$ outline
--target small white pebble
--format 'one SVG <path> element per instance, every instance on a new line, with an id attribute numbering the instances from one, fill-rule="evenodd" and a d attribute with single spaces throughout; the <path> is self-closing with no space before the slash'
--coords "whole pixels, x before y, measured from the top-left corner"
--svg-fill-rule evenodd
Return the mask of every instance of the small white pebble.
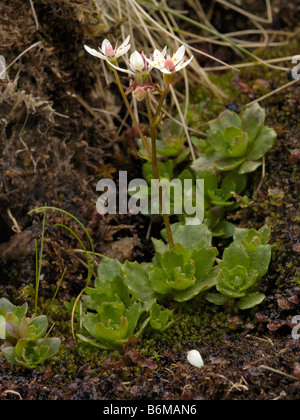
<path id="1" fill-rule="evenodd" d="M 187 359 L 189 363 L 193 366 L 198 368 L 202 368 L 204 365 L 203 359 L 202 358 L 198 350 L 192 350 L 187 353 Z"/>

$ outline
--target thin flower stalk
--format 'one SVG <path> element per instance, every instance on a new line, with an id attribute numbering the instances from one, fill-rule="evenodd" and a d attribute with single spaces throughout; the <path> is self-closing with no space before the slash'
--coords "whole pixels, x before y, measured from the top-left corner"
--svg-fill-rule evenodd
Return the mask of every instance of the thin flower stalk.
<path id="1" fill-rule="evenodd" d="M 147 92 L 146 100 L 146 104 L 148 115 L 150 126 L 151 135 L 152 153 L 152 166 L 154 177 L 158 185 L 159 199 L 160 206 L 162 213 L 166 230 L 168 242 L 171 249 L 175 247 L 173 236 L 171 228 L 170 221 L 169 217 L 165 210 L 163 199 L 163 195 L 161 186 L 159 186 L 160 177 L 157 158 L 156 142 L 157 138 L 157 125 L 155 125 L 151 109 L 149 95 Z M 161 111 L 157 108 L 158 113 Z"/>
<path id="2" fill-rule="evenodd" d="M 144 146 L 150 159 L 152 159 L 152 154 L 147 140 L 142 132 L 141 128 L 136 119 L 133 111 L 130 105 L 127 97 L 124 91 L 117 71 L 113 70 L 116 81 L 125 104 L 132 120 L 143 143 Z"/>

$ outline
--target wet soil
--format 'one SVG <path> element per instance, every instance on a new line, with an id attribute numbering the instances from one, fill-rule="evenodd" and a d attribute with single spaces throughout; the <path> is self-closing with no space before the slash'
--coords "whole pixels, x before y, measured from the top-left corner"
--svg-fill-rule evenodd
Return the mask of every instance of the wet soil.
<path id="1" fill-rule="evenodd" d="M 174 305 L 177 320 L 173 329 L 162 334 L 146 333 L 142 340 L 131 340 L 121 353 L 100 353 L 73 341 L 70 325 L 70 316 L 63 303 L 76 295 L 84 288 L 87 272 L 84 260 L 74 250 L 79 246 L 71 235 L 54 224 L 66 224 L 89 246 L 83 231 L 67 217 L 57 212 L 47 212 L 43 266 L 39 305 L 41 309 L 47 307 L 66 266 L 67 273 L 50 315 L 50 322 L 54 323 L 53 334 L 62 338 L 62 346 L 57 356 L 46 365 L 31 372 L 10 365 L 0 356 L 0 399 L 48 400 L 61 399 L 77 400 L 82 399 L 190 400 L 207 399 L 300 399 L 300 340 L 292 340 L 292 316 L 300 314 L 299 247 L 299 143 L 300 88 L 296 85 L 262 102 L 267 111 L 268 123 L 278 132 L 278 141 L 266 159 L 266 177 L 259 191 L 253 193 L 260 181 L 259 171 L 252 178 L 249 186 L 250 206 L 229 216 L 238 226 L 258 228 L 267 222 L 272 229 L 273 258 L 270 269 L 261 286 L 261 291 L 267 295 L 266 302 L 251 311 L 236 314 L 232 308 L 216 308 L 196 298 L 188 305 Z M 141 176 L 141 162 L 136 153 L 136 133 L 127 126 L 119 133 L 120 117 L 125 115 L 116 87 L 106 84 L 100 63 L 86 59 L 82 46 L 119 32 L 121 24 L 117 21 L 105 30 L 88 1 L 34 0 L 39 25 L 38 29 L 28 2 L 3 0 L 0 6 L 1 53 L 9 64 L 21 56 L 8 70 L 9 80 L 0 83 L 0 295 L 20 305 L 25 299 L 33 308 L 35 271 L 35 240 L 41 240 L 42 214 L 27 214 L 30 210 L 45 205 L 59 207 L 73 214 L 88 228 L 98 253 L 125 260 L 149 261 L 154 250 L 146 238 L 149 224 L 148 218 L 124 216 L 99 216 L 95 210 L 97 182 L 103 177 L 117 179 L 119 170 L 127 170 L 132 178 Z M 203 88 L 195 86 L 194 104 L 206 97 L 208 120 L 230 104 L 238 108 L 288 82 L 288 76 L 263 67 L 256 67 L 250 71 L 245 69 L 237 77 L 232 74 L 215 77 L 214 82 L 225 88 L 229 99 L 221 102 Z M 274 29 L 295 29 L 299 22 L 300 2 L 278 1 L 274 3 Z M 186 352 L 194 348 L 199 349 L 206 364 L 200 371 L 186 362 Z M 214 23 L 219 30 L 237 23 L 235 15 L 228 13 L 224 23 L 220 9 L 216 6 Z M 297 39 L 288 49 L 271 54 L 291 55 L 300 50 L 300 43 Z M 257 2 L 248 1 L 249 10 L 258 13 Z M 153 226 L 152 235 L 158 236 L 160 228 L 159 224 Z M 266 50 L 259 52 L 262 57 L 275 58 Z M 215 51 L 219 57 L 231 60 L 223 51 Z M 240 17 L 238 25 L 243 29 L 247 21 Z M 102 114 L 98 109 L 110 110 L 112 115 Z M 220 249 L 225 243 L 215 242 Z M 264 79 L 268 84 L 256 83 Z"/>

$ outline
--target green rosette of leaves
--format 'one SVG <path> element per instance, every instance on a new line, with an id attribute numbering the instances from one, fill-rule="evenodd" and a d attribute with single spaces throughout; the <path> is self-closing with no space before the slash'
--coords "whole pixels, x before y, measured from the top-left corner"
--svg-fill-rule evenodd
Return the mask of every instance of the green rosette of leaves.
<path id="1" fill-rule="evenodd" d="M 220 270 L 216 286 L 218 293 L 209 293 L 205 296 L 207 300 L 217 305 L 222 305 L 226 303 L 231 299 L 238 299 L 238 307 L 242 310 L 249 309 L 259 304 L 264 300 L 266 296 L 257 290 L 261 280 L 267 272 L 271 259 L 271 245 L 268 243 L 270 239 L 270 229 L 265 226 L 258 231 L 251 229 L 240 229 L 236 228 L 234 235 L 234 242 L 224 251 L 222 260 L 219 262 Z"/>
<path id="2" fill-rule="evenodd" d="M 246 189 L 247 181 L 247 175 L 245 174 L 241 175 L 234 171 L 229 172 L 222 176 L 217 171 L 205 169 L 196 171 L 196 179 L 204 179 L 204 197 L 205 219 L 211 229 L 213 236 L 223 238 L 228 238 L 233 236 L 235 225 L 226 220 L 226 212 L 232 211 L 240 207 L 240 201 L 246 204 L 248 201 L 248 196 L 241 197 L 239 195 Z M 240 197 L 238 202 L 235 198 L 235 195 Z"/>
<path id="3" fill-rule="evenodd" d="M 14 347 L 8 344 L 4 344 L 2 348 L 2 353 L 6 360 L 13 364 L 16 364 L 24 367 L 28 369 L 35 369 L 39 365 L 43 364 L 46 360 L 53 357 L 58 352 L 61 342 L 59 338 L 47 338 L 36 340 L 28 338 L 21 338 Z"/>
<path id="4" fill-rule="evenodd" d="M 123 269 L 125 281 L 131 293 L 137 298 L 145 302 L 157 299 L 159 301 L 166 300 L 173 300 L 177 302 L 184 302 L 209 289 L 216 285 L 216 277 L 218 273 L 218 268 L 214 268 L 216 257 L 218 253 L 217 249 L 212 247 L 212 235 L 206 225 L 192 226 L 177 223 L 172 226 L 173 235 L 175 243 L 175 248 L 171 250 L 162 240 L 153 239 L 156 251 L 152 264 L 149 264 L 146 269 L 137 263 L 126 262 Z"/>
<path id="5" fill-rule="evenodd" d="M 1 298 L 0 301 L 0 316 L 2 316 L 6 322 L 12 323 L 15 324 L 20 325 L 21 321 L 27 313 L 28 311 L 28 305 L 29 304 L 25 303 L 21 306 L 17 306 L 13 305 L 10 301 L 5 298 Z"/>
<path id="6" fill-rule="evenodd" d="M 209 144 L 210 144 L 212 151 L 205 156 L 201 156 L 193 166 L 196 167 L 205 167 L 209 169 L 213 168 L 223 171 L 237 170 L 239 174 L 245 174 L 255 171 L 262 163 L 262 158 L 272 147 L 276 141 L 277 135 L 273 129 L 265 125 L 265 111 L 259 104 L 255 103 L 244 111 L 241 117 L 235 113 L 228 110 L 220 114 L 220 116 L 209 124 L 210 128 Z"/>
<path id="7" fill-rule="evenodd" d="M 0 314 L 5 320 L 5 341 L 1 348 L 2 354 L 5 359 L 11 363 L 19 365 L 29 369 L 33 369 L 55 355 L 59 349 L 61 342 L 59 338 L 44 338 L 48 329 L 48 321 L 46 316 L 38 316 L 31 319 L 26 317 L 28 306 L 26 303 L 20 307 L 14 305 L 3 297 L 0 301 Z"/>
<path id="8" fill-rule="evenodd" d="M 89 337 L 82 334 L 78 334 L 78 338 L 82 341 L 102 350 L 120 349 L 128 340 L 130 336 L 134 335 L 138 337 L 149 322 L 149 317 L 146 316 L 144 306 L 130 295 L 129 291 L 124 282 L 122 270 L 122 266 L 118 260 L 108 258 L 104 258 L 98 267 L 98 276 L 95 282 L 94 288 L 86 288 L 85 292 L 89 298 L 89 304 L 86 312 L 83 316 L 83 327 L 93 338 Z"/>
<path id="9" fill-rule="evenodd" d="M 87 313 L 83 318 L 83 326 L 95 339 L 91 339 L 79 334 L 78 336 L 81 340 L 98 348 L 108 350 L 121 348 L 123 344 L 127 342 L 129 338 L 134 332 L 138 324 L 139 319 L 142 312 L 142 306 L 139 302 L 134 303 L 128 308 L 121 302 L 102 302 L 101 304 L 97 309 L 97 314 Z M 138 337 L 149 320 L 147 319 L 144 324 L 136 334 L 134 335 Z"/>
<path id="10" fill-rule="evenodd" d="M 83 327 L 91 336 L 87 336 L 82 334 L 77 335 L 80 340 L 97 348 L 103 350 L 121 349 L 131 336 L 139 337 L 148 325 L 156 331 L 163 331 L 170 327 L 173 323 L 172 315 L 174 311 L 164 308 L 156 302 L 154 292 L 145 286 L 142 280 L 143 276 L 147 278 L 147 268 L 137 263 L 127 263 L 123 265 L 116 259 L 104 258 L 98 266 L 98 275 L 93 288 L 86 288 L 85 303 L 85 312 L 82 317 L 83 321 Z M 126 268 L 130 267 L 130 278 L 138 279 L 133 288 L 135 288 L 134 292 L 129 288 L 126 279 Z"/>

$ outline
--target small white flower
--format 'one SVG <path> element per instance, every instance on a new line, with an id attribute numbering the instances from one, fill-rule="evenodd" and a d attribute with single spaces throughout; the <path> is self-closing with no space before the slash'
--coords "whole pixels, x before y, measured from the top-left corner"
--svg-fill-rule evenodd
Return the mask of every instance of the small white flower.
<path id="1" fill-rule="evenodd" d="M 166 59 L 167 48 L 166 46 L 162 52 L 156 49 L 154 52 L 152 60 L 146 59 L 151 66 L 158 69 L 163 73 L 168 74 L 172 74 L 181 70 L 184 68 L 192 61 L 193 57 L 192 57 L 187 61 L 185 61 L 185 46 L 181 46 L 173 56 L 168 55 Z"/>
<path id="2" fill-rule="evenodd" d="M 198 350 L 192 350 L 187 353 L 187 359 L 189 363 L 193 366 L 198 368 L 202 368 L 204 365 L 203 359 L 202 358 Z"/>
<path id="3" fill-rule="evenodd" d="M 129 63 L 131 70 L 124 69 L 116 66 L 114 64 L 110 63 L 111 66 L 118 70 L 128 74 L 137 75 L 138 73 L 147 72 L 145 71 L 150 72 L 153 67 L 152 66 L 148 64 L 148 61 L 145 56 L 143 52 L 141 55 L 138 51 L 136 51 L 131 55 Z"/>
<path id="4" fill-rule="evenodd" d="M 129 43 L 130 41 L 130 34 L 126 39 L 121 45 L 121 46 L 117 48 L 117 45 L 114 50 L 109 40 L 106 39 L 103 41 L 101 49 L 99 48 L 100 52 L 85 45 L 84 46 L 87 52 L 94 56 L 104 60 L 109 61 L 112 59 L 117 59 L 123 55 L 128 52 L 131 46 Z"/>
<path id="5" fill-rule="evenodd" d="M 138 73 L 144 71 L 149 70 L 149 67 L 147 62 L 143 53 L 141 54 L 137 51 L 136 51 L 131 55 L 130 60 L 130 65 L 131 69 L 134 73 Z"/>

